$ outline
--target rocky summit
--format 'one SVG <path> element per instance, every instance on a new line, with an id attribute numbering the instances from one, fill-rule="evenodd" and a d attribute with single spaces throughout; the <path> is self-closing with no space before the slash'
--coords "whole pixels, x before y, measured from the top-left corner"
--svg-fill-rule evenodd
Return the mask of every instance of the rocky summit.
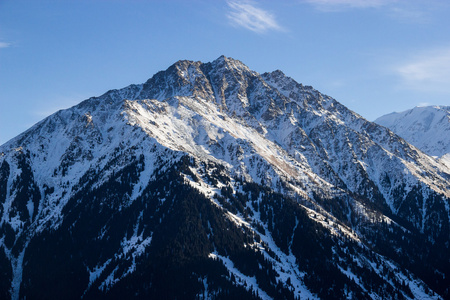
<path id="1" fill-rule="evenodd" d="M 251 70 L 240 61 L 223 56 L 212 62 L 179 61 L 142 84 L 135 84 L 88 99 L 69 109 L 58 111 L 0 147 L 0 299 L 377 299 L 445 299 L 450 297 L 450 170 L 446 165 L 411 145 L 388 129 L 364 119 L 332 98 L 277 71 L 261 74 Z"/>

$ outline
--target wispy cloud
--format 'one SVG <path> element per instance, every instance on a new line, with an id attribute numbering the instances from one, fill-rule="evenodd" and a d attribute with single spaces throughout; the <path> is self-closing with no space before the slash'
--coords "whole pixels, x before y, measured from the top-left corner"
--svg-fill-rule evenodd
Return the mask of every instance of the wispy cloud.
<path id="1" fill-rule="evenodd" d="M 398 6 L 394 7 L 391 7 L 388 13 L 391 17 L 399 21 L 409 23 L 424 23 L 428 22 L 430 18 L 429 13 L 429 12 L 423 9 L 418 9 L 411 6 Z"/>
<path id="2" fill-rule="evenodd" d="M 0 49 L 3 48 L 7 48 L 11 46 L 11 44 L 6 42 L 0 42 Z"/>
<path id="3" fill-rule="evenodd" d="M 371 8 L 383 6 L 397 1 L 395 0 L 304 0 L 308 3 L 313 5 L 317 8 L 321 10 L 328 11 L 332 11 L 344 9 L 349 8 Z"/>
<path id="4" fill-rule="evenodd" d="M 450 47 L 445 47 L 426 51 L 409 58 L 409 59 L 393 68 L 395 74 L 400 77 L 402 86 L 409 89 L 428 91 L 432 91 L 450 93 Z"/>
<path id="5" fill-rule="evenodd" d="M 383 9 L 382 11 L 387 15 L 401 22 L 416 23 L 424 23 L 429 21 L 430 17 L 430 12 L 437 10 L 443 5 L 438 1 L 430 0 L 426 3 L 426 6 L 422 0 L 300 0 L 311 5 L 312 5 L 317 9 L 324 12 L 334 12 L 345 11 L 351 9 L 368 9 L 372 8 Z"/>
<path id="6" fill-rule="evenodd" d="M 245 28 L 254 32 L 261 33 L 271 30 L 276 30 L 278 31 L 283 29 L 278 23 L 275 18 L 274 15 L 267 11 L 256 6 L 254 2 L 248 1 L 229 0 L 227 3 L 230 9 L 227 14 L 227 16 L 232 25 Z"/>

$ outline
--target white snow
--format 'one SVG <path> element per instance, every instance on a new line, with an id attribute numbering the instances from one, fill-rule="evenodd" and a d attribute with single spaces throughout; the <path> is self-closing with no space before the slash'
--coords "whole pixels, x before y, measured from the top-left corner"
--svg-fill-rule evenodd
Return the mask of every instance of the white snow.
<path id="1" fill-rule="evenodd" d="M 12 300 L 18 300 L 19 298 L 20 288 L 22 281 L 23 266 L 23 262 L 25 251 L 28 245 L 28 242 L 27 242 L 17 257 L 14 257 L 11 252 L 11 250 L 7 249 L 4 245 L 3 247 L 8 258 L 9 257 L 10 258 L 12 270 L 12 274 L 11 287 L 10 291 L 11 297 Z"/>
<path id="2" fill-rule="evenodd" d="M 32 220 L 34 211 L 34 203 L 30 200 L 28 200 L 27 203 L 27 207 L 30 218 L 30 222 Z"/>
<path id="3" fill-rule="evenodd" d="M 392 113 L 381 117 L 375 120 L 376 123 L 383 125 L 402 137 L 407 141 L 432 156 L 442 156 L 450 152 L 450 107 L 446 106 L 426 106 L 424 107 L 418 107 L 398 113 Z"/>
<path id="4" fill-rule="evenodd" d="M 121 244 L 123 252 L 124 257 L 125 256 L 126 256 L 130 251 L 133 258 L 133 259 L 138 256 L 142 255 L 146 248 L 150 245 L 152 238 L 151 236 L 144 239 L 142 235 L 142 234 L 138 236 L 134 235 L 129 239 L 124 238 L 124 239 Z"/>
<path id="5" fill-rule="evenodd" d="M 235 276 L 237 284 L 244 286 L 247 290 L 252 291 L 257 291 L 260 298 L 266 300 L 273 299 L 266 294 L 258 285 L 255 277 L 246 276 L 242 273 L 235 267 L 233 262 L 227 257 L 222 256 L 214 252 L 209 254 L 209 257 L 213 259 L 218 259 L 222 261 L 222 262 L 229 271 L 231 273 Z"/>
<path id="6" fill-rule="evenodd" d="M 102 273 L 107 266 L 108 266 L 112 259 L 108 259 L 106 262 L 101 265 L 94 267 L 92 271 L 88 269 L 89 273 L 89 282 L 88 287 L 87 289 L 91 288 L 90 287 L 94 282 L 98 278 L 99 278 Z"/>

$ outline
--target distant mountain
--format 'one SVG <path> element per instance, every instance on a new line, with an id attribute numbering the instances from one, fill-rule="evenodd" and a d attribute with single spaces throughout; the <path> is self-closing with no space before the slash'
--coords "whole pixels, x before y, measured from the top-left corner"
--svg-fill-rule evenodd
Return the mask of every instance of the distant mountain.
<path id="1" fill-rule="evenodd" d="M 388 128 L 403 138 L 408 142 L 430 155 L 439 157 L 450 166 L 450 106 L 427 106 L 425 107 L 418 107 L 399 113 L 392 113 L 378 118 L 375 122 Z"/>
<path id="2" fill-rule="evenodd" d="M 16 299 L 97 299 L 101 298 L 210 299 L 294 299 L 298 298 L 399 299 L 438 299 L 450 297 L 450 169 L 383 127 L 362 118 L 333 99 L 308 86 L 300 84 L 278 71 L 260 74 L 251 70 L 240 61 L 223 56 L 210 63 L 179 61 L 142 84 L 133 85 L 88 99 L 71 108 L 55 113 L 0 147 L 0 297 Z"/>
<path id="3" fill-rule="evenodd" d="M 418 107 L 399 113 L 391 113 L 378 118 L 375 122 L 388 128 L 409 142 L 430 155 L 437 156 L 442 156 L 450 152 L 450 106 L 427 106 L 425 107 Z"/>

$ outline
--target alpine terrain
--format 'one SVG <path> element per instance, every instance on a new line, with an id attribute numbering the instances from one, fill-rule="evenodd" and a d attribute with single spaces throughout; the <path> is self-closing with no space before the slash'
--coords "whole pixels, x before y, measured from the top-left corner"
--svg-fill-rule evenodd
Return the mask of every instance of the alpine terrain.
<path id="1" fill-rule="evenodd" d="M 392 113 L 379 118 L 374 122 L 387 127 L 413 145 L 430 155 L 439 157 L 442 162 L 450 166 L 450 106 L 427 106 L 425 107 L 418 107 L 399 113 Z"/>
<path id="2" fill-rule="evenodd" d="M 307 299 L 450 299 L 450 169 L 384 127 L 368 121 L 331 98 L 284 75 L 280 70 L 259 75 L 237 60 L 223 56 L 210 63 L 179 61 L 142 84 L 133 85 L 88 99 L 69 109 L 58 111 L 0 147 L 0 299 Z"/>

